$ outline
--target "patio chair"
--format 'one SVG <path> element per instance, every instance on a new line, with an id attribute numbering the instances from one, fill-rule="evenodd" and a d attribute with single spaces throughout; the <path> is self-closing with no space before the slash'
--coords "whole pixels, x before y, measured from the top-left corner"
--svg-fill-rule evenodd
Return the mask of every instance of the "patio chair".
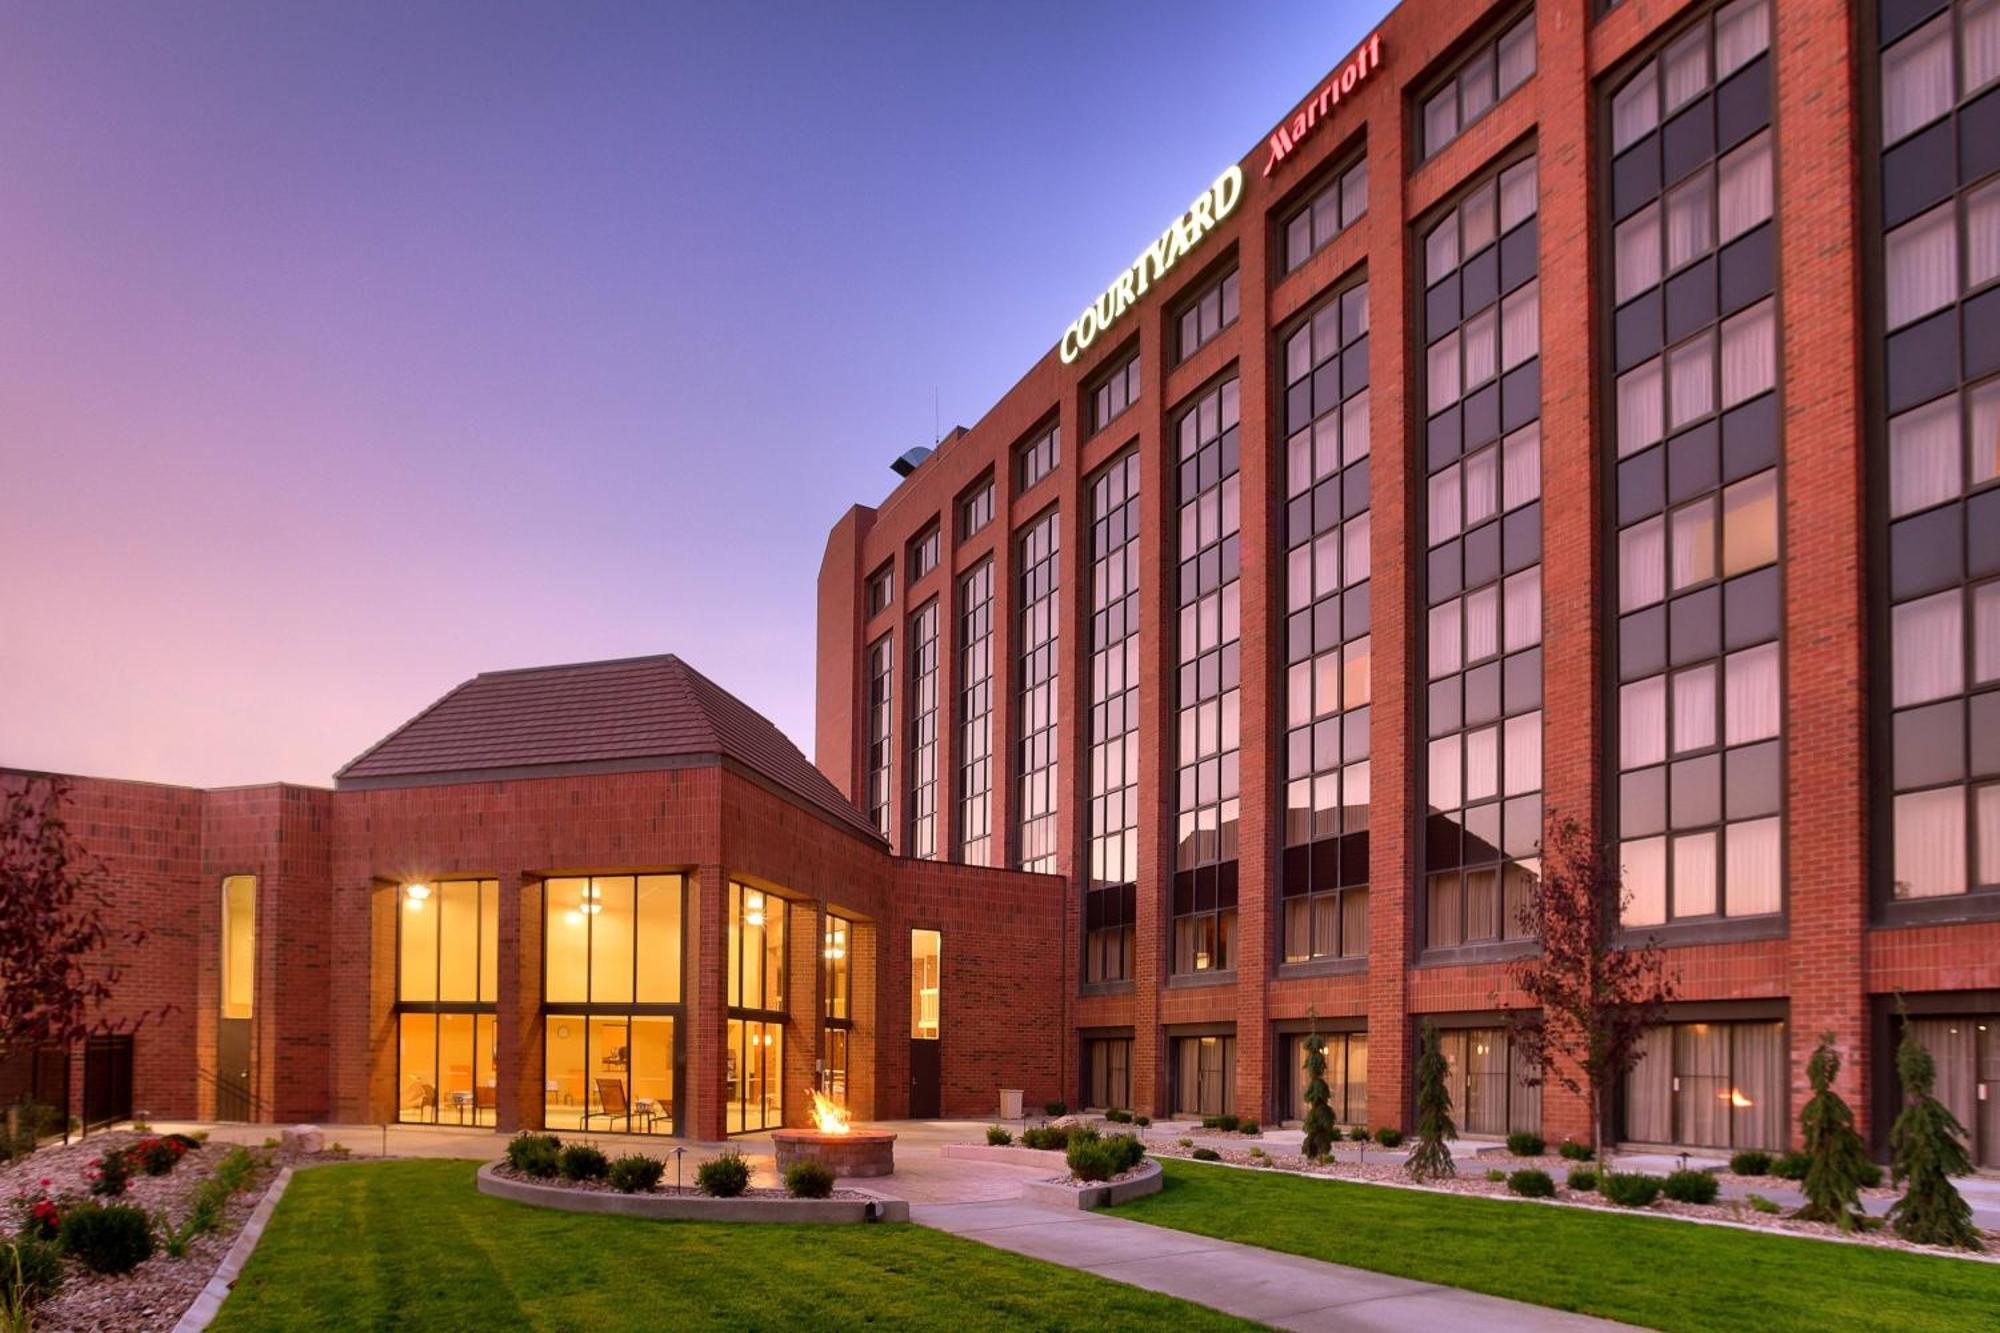
<path id="1" fill-rule="evenodd" d="M 651 1132 L 654 1122 L 660 1117 L 653 1111 L 635 1111 L 629 1102 L 623 1079 L 599 1077 L 595 1081 L 601 1109 L 585 1113 L 582 1127 L 587 1130 L 591 1119 L 600 1116 L 610 1121 L 625 1119 L 629 1123 L 632 1118 L 644 1119 L 647 1132 Z"/>

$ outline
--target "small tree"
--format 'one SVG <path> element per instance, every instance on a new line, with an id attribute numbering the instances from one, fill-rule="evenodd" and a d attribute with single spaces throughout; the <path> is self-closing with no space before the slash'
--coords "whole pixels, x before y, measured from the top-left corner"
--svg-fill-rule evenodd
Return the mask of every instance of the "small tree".
<path id="1" fill-rule="evenodd" d="M 1455 1175 L 1455 1166 L 1445 1140 L 1456 1138 L 1450 1093 L 1446 1085 L 1447 1063 L 1442 1053 L 1440 1035 L 1428 1021 L 1423 1028 L 1422 1051 L 1416 1070 L 1418 1084 L 1416 1130 L 1417 1142 L 1405 1161 L 1406 1170 L 1413 1179 L 1421 1181 Z"/>
<path id="2" fill-rule="evenodd" d="M 1601 1159 L 1603 1108 L 1643 1053 L 1642 1036 L 1659 1022 L 1676 989 L 1663 951 L 1651 936 L 1635 948 L 1619 939 L 1616 923 L 1628 901 L 1618 862 L 1579 821 L 1552 813 L 1542 849 L 1542 874 L 1516 915 L 1523 930 L 1541 941 L 1538 952 L 1509 964 L 1509 978 L 1535 1008 L 1509 1011 L 1509 1030 L 1515 1049 L 1532 1072 L 1524 1081 L 1534 1085 L 1555 1084 L 1586 1100 L 1592 1153 Z"/>
<path id="3" fill-rule="evenodd" d="M 1330 1152 L 1336 1133 L 1334 1118 L 1330 1109 L 1330 1089 L 1325 1078 L 1326 1067 L 1325 1042 L 1318 1032 L 1315 1019 L 1313 1028 L 1303 1040 L 1304 1054 L 1303 1069 L 1307 1077 L 1304 1098 L 1307 1108 L 1303 1123 L 1304 1133 L 1301 1151 L 1309 1160 L 1318 1158 Z"/>
<path id="4" fill-rule="evenodd" d="M 1814 1090 L 1800 1117 L 1808 1168 L 1801 1186 L 1807 1202 L 1793 1214 L 1799 1219 L 1834 1223 L 1844 1231 L 1855 1229 L 1866 1215 L 1859 1204 L 1860 1181 L 1866 1164 L 1866 1147 L 1854 1127 L 1853 1111 L 1832 1087 L 1842 1063 L 1831 1032 L 1823 1034 L 1807 1066 L 1807 1076 Z"/>
<path id="5" fill-rule="evenodd" d="M 0 807 L 0 1058 L 30 1048 L 66 1046 L 94 1033 L 137 1026 L 139 1018 L 113 1023 L 97 1014 L 119 980 L 119 969 L 105 961 L 101 953 L 114 939 L 136 947 L 146 938 L 142 930 L 113 933 L 104 923 L 105 904 L 98 885 L 103 869 L 72 836 L 60 814 L 69 794 L 66 782 L 52 776 L 7 783 Z"/>
<path id="6" fill-rule="evenodd" d="M 1898 1072 L 1907 1099 L 1891 1130 L 1893 1179 L 1899 1185 L 1907 1183 L 1904 1195 L 1890 1208 L 1889 1219 L 1898 1236 L 1913 1243 L 1982 1250 L 1971 1208 L 1949 1180 L 1952 1175 L 1970 1175 L 1973 1166 L 1965 1144 L 1965 1130 L 1953 1113 L 1933 1096 L 1935 1073 L 1934 1059 L 1916 1035 L 1914 1025 L 1905 1023 L 1897 1055 Z"/>

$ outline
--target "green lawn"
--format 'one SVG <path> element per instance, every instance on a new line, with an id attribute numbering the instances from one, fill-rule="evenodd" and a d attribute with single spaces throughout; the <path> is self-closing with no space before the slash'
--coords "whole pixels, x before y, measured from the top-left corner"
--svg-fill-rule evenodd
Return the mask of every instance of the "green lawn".
<path id="1" fill-rule="evenodd" d="M 972 1329 L 1239 1329 L 1253 1327 L 1213 1311 L 912 1225 L 801 1225 L 662 1222 L 547 1211 L 477 1194 L 474 1162 L 409 1161 L 320 1167 L 296 1175 L 214 1328 L 219 1333 L 247 1330 L 366 1329 L 590 1330 L 715 1328 L 804 1330 L 862 1325 Z"/>
<path id="2" fill-rule="evenodd" d="M 1215 1167 L 1167 1159 L 1165 1190 L 1114 1210 L 1135 1220 L 1383 1272 L 1665 1329 L 1812 1329 L 1957 1330 L 2000 1327 L 2000 1267 L 1942 1257 L 1701 1226 L 1685 1222 L 1409 1191 Z"/>

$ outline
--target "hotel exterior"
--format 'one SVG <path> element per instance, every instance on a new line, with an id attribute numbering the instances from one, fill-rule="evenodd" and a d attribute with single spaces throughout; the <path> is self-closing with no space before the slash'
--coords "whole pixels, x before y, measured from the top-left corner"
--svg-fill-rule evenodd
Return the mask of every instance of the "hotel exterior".
<path id="1" fill-rule="evenodd" d="M 2000 437 L 2000 4 L 1922 0 L 1450 4 L 1407 0 L 1152 239 L 977 425 L 948 434 L 877 507 L 854 507 L 831 529 L 819 577 L 818 764 L 903 856 L 1049 873 L 1063 880 L 1060 936 L 1036 978 L 1063 1014 L 1047 1032 L 1068 1101 L 1182 1115 L 1299 1116 L 1299 1035 L 1332 1032 L 1329 1077 L 1343 1122 L 1407 1124 L 1420 1025 L 1441 1028 L 1462 1132 L 1583 1132 L 1579 1100 L 1533 1081 L 1506 1041 L 1507 962 L 1536 948 L 1517 923 L 1549 819 L 1574 816 L 1615 845 L 1624 876 L 1623 934 L 1665 944 L 1679 995 L 1608 1115 L 1614 1141 L 1711 1149 L 1786 1146 L 1795 1136 L 1807 1054 L 1829 1032 L 1848 1057 L 1841 1084 L 1878 1147 L 1900 1097 L 1890 1055 L 1900 1022 L 1919 1024 L 1982 1166 L 2000 1167 Z"/>

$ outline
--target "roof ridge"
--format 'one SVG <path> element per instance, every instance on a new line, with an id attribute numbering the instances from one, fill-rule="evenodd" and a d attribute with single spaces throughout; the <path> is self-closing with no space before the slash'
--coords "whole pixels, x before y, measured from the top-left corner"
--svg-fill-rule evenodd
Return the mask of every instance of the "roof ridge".
<path id="1" fill-rule="evenodd" d="M 445 692 L 403 723 L 393 728 L 376 742 L 365 749 L 335 771 L 334 776 L 336 783 L 344 775 L 436 711 L 444 703 L 464 690 L 480 677 L 476 676 L 461 682 Z"/>
<path id="2" fill-rule="evenodd" d="M 490 670 L 478 673 L 472 680 L 494 679 L 504 677 L 650 662 L 677 663 L 681 661 L 675 653 L 640 654 L 623 657 Z"/>

